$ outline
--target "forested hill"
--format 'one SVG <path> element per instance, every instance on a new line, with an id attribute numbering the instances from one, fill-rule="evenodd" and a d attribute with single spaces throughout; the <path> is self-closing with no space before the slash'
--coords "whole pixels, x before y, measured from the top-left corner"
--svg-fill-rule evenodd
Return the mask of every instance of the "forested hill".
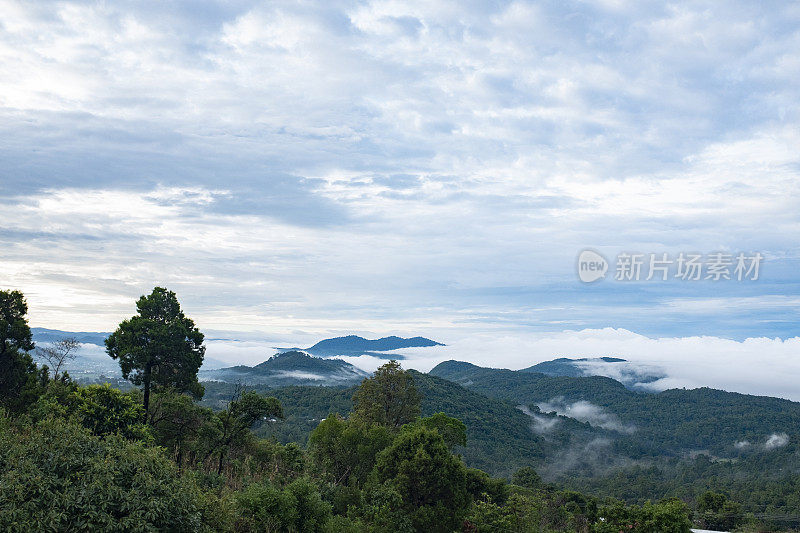
<path id="1" fill-rule="evenodd" d="M 462 420 L 467 428 L 467 447 L 458 449 L 470 466 L 485 469 L 495 475 L 509 476 L 522 466 L 534 466 L 541 462 L 545 454 L 542 439 L 530 430 L 530 418 L 506 401 L 488 398 L 450 381 L 411 370 L 415 383 L 422 397 L 421 408 L 423 417 L 441 412 Z M 347 415 L 352 408 L 352 396 L 357 387 L 344 388 L 292 386 L 275 389 L 255 387 L 256 391 L 267 393 L 279 399 L 284 407 L 285 419 L 275 423 L 264 423 L 256 432 L 265 436 L 274 436 L 283 442 L 297 442 L 305 445 L 309 434 L 322 419 L 333 413 Z M 207 383 L 204 403 L 212 407 L 221 407 L 233 386 L 227 384 Z"/>
<path id="2" fill-rule="evenodd" d="M 606 377 L 554 377 L 536 373 L 477 367 L 468 363 L 447 361 L 432 369 L 430 374 L 457 382 L 469 389 L 487 396 L 571 416 L 595 425 L 609 425 L 611 420 L 617 419 L 621 427 L 631 428 L 629 433 L 620 435 L 628 444 L 633 455 L 658 455 L 707 450 L 716 455 L 735 457 L 748 447 L 764 447 L 772 435 L 800 435 L 800 403 L 776 398 L 747 395 L 706 388 L 688 390 L 674 389 L 656 393 L 645 393 L 628 390 L 621 383 Z"/>
<path id="3" fill-rule="evenodd" d="M 201 370 L 199 374 L 200 379 L 222 381 L 232 383 L 241 383 L 245 385 L 260 385 L 268 387 L 277 387 L 293 385 L 351 385 L 359 382 L 369 374 L 342 360 L 318 358 L 299 351 L 289 351 L 272 356 L 267 360 L 253 367 L 243 365 L 212 370 Z"/>

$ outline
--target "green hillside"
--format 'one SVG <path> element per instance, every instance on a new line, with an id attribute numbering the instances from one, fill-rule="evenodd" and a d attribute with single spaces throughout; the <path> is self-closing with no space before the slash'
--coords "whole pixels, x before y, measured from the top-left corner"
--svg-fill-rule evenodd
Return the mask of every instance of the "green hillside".
<path id="1" fill-rule="evenodd" d="M 775 398 L 755 396 L 704 388 L 690 390 L 676 389 L 655 393 L 636 392 L 626 389 L 621 383 L 605 377 L 555 377 L 528 372 L 483 368 L 460 362 L 445 362 L 432 369 L 430 374 L 457 382 L 472 391 L 518 404 L 532 405 L 556 402 L 568 406 L 580 402 L 588 402 L 610 416 L 618 418 L 621 424 L 632 429 L 632 434 L 620 433 L 617 438 L 633 457 L 675 455 L 704 450 L 716 455 L 731 457 L 738 456 L 737 442 L 764 442 L 773 434 L 800 435 L 800 403 Z"/>

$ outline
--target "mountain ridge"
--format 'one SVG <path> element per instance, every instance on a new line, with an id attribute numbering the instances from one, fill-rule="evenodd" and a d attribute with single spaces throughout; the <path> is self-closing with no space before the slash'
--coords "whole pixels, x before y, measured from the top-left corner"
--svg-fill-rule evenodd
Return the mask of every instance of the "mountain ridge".
<path id="1" fill-rule="evenodd" d="M 295 385 L 326 385 L 330 386 L 351 385 L 361 381 L 368 373 L 343 360 L 316 357 L 301 351 L 292 350 L 276 354 L 256 366 L 239 365 L 210 370 L 201 370 L 199 374 L 200 379 L 206 381 L 218 381 L 275 387 Z"/>
<path id="2" fill-rule="evenodd" d="M 325 339 L 303 350 L 314 355 L 321 356 L 347 355 L 352 356 L 360 355 L 371 352 L 384 352 L 407 348 L 423 347 L 444 346 L 444 344 L 419 336 L 408 338 L 399 337 L 394 335 L 377 339 L 368 339 L 354 334 L 340 337 Z M 392 354 L 394 358 L 403 358 L 398 354 Z"/>

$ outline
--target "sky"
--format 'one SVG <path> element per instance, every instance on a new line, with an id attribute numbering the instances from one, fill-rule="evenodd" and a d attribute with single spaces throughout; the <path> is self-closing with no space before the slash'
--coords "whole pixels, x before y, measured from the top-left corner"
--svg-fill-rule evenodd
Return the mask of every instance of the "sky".
<path id="1" fill-rule="evenodd" d="M 675 386 L 709 384 L 747 392 L 795 395 L 800 377 L 797 337 L 800 308 L 800 5 L 792 2 L 393 2 L 10 2 L 0 1 L 0 288 L 22 290 L 28 299 L 31 325 L 75 331 L 108 331 L 135 312 L 134 300 L 158 285 L 176 291 L 186 313 L 205 331 L 240 333 L 239 338 L 298 345 L 341 334 L 428 336 L 449 345 L 448 356 L 518 369 L 552 356 L 617 355 L 674 366 Z M 705 280 L 614 280 L 619 254 L 735 254 L 762 255 L 758 279 Z M 587 249 L 599 252 L 610 264 L 605 280 L 581 283 L 576 270 L 578 254 Z"/>

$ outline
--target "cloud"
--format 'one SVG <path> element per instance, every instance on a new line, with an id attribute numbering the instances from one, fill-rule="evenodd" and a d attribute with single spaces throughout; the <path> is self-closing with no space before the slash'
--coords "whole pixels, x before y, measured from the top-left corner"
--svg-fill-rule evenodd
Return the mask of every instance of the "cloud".
<path id="1" fill-rule="evenodd" d="M 796 384 L 800 377 L 800 366 L 795 355 L 800 347 L 800 337 L 786 339 L 758 337 L 747 338 L 741 341 L 711 336 L 665 337 L 650 337 L 622 329 L 610 328 L 537 332 L 498 328 L 493 331 L 472 332 L 459 336 L 460 330 L 443 329 L 438 336 L 431 334 L 431 338 L 444 342 L 448 346 L 400 350 L 407 356 L 403 364 L 426 371 L 440 362 L 448 360 L 462 360 L 489 367 L 519 369 L 559 357 L 577 358 L 610 356 L 623 358 L 629 361 L 628 367 L 646 372 L 656 369 L 666 377 L 642 386 L 654 391 L 676 388 L 710 387 L 750 394 L 778 396 L 800 402 Z M 618 377 L 607 371 L 611 378 Z"/>
<path id="2" fill-rule="evenodd" d="M 541 434 L 546 434 L 553 430 L 559 423 L 560 419 L 556 417 L 548 417 L 537 414 L 532 411 L 526 405 L 518 405 L 517 408 L 532 419 L 531 427 L 534 432 Z"/>
<path id="3" fill-rule="evenodd" d="M 11 215 L 0 220 L 0 285 L 25 291 L 35 325 L 107 331 L 133 312 L 135 298 L 160 284 L 177 291 L 189 315 L 206 329 L 263 331 L 263 337 L 290 339 L 297 329 L 321 339 L 337 332 L 428 334 L 456 341 L 464 357 L 484 362 L 501 348 L 496 364 L 515 366 L 548 355 L 628 355 L 667 369 L 669 377 L 654 386 L 695 386 L 703 378 L 730 389 L 795 397 L 796 363 L 788 356 L 798 317 L 798 212 L 800 40 L 797 8 L 746 3 L 645 5 L 626 2 L 543 4 L 519 1 L 452 5 L 384 0 L 331 5 L 245 2 L 111 4 L 4 2 L 0 40 L 0 210 Z M 762 251 L 767 258 L 762 279 L 752 284 L 666 283 L 580 285 L 573 270 L 576 253 L 587 246 L 603 252 Z M 439 357 L 426 354 L 408 363 L 426 366 Z"/>
<path id="4" fill-rule="evenodd" d="M 314 373 L 302 371 L 278 371 L 275 375 L 282 377 L 287 377 L 300 379 L 319 380 L 325 379 L 325 377 Z"/>
<path id="5" fill-rule="evenodd" d="M 631 433 L 635 432 L 635 427 L 622 423 L 617 416 L 602 407 L 587 401 L 579 401 L 571 403 L 566 403 L 563 397 L 552 398 L 549 402 L 538 403 L 539 409 L 543 412 L 555 412 L 560 415 L 569 417 L 583 422 L 587 422 L 591 425 L 623 433 Z"/>
<path id="6" fill-rule="evenodd" d="M 577 442 L 557 449 L 553 456 L 541 466 L 539 470 L 545 480 L 556 480 L 560 476 L 573 471 L 578 471 L 600 473 L 607 473 L 625 467 L 634 466 L 638 463 L 623 456 L 614 453 L 611 446 L 613 441 L 609 438 L 593 438 L 587 442 Z"/>
<path id="7" fill-rule="evenodd" d="M 764 445 L 765 450 L 772 450 L 781 447 L 785 446 L 789 441 L 788 435 L 784 433 L 778 434 L 771 434 L 767 439 Z"/>

